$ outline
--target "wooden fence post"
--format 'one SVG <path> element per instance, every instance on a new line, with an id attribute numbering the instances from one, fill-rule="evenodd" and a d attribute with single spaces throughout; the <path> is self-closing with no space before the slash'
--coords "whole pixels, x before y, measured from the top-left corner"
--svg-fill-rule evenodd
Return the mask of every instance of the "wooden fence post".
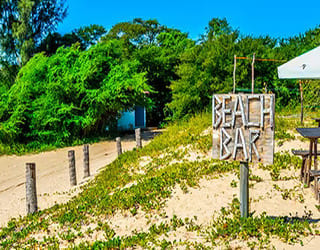
<path id="1" fill-rule="evenodd" d="M 33 213 L 37 212 L 38 208 L 37 201 L 36 182 L 36 164 L 34 163 L 26 163 L 26 202 L 27 214 Z"/>
<path id="2" fill-rule="evenodd" d="M 86 146 L 85 144 L 83 148 L 84 158 L 84 178 L 89 177 L 90 175 L 89 157 L 89 146 L 87 143 Z"/>
<path id="3" fill-rule="evenodd" d="M 136 144 L 137 148 L 142 148 L 141 133 L 141 128 L 137 128 L 136 130 L 135 128 L 135 132 Z"/>
<path id="4" fill-rule="evenodd" d="M 71 186 L 76 186 L 77 184 L 76 175 L 75 158 L 75 152 L 74 150 L 70 150 L 69 152 L 68 150 L 69 167 L 69 171 L 70 181 Z"/>
<path id="5" fill-rule="evenodd" d="M 240 162 L 240 211 L 241 217 L 246 218 L 248 217 L 249 211 L 249 187 L 248 189 L 249 181 L 249 173 L 248 162 Z"/>
<path id="6" fill-rule="evenodd" d="M 118 156 L 122 154 L 122 153 L 121 138 L 119 137 L 116 138 L 117 152 Z"/>

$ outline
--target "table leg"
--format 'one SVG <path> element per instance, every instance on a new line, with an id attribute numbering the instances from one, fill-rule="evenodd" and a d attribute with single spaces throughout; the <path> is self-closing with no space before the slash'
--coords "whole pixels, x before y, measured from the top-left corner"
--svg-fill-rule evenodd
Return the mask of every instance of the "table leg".
<path id="1" fill-rule="evenodd" d="M 314 170 L 317 170 L 317 139 L 315 139 L 314 142 Z M 316 175 L 314 178 L 314 191 L 316 199 L 317 200 L 319 199 L 318 194 L 318 178 Z"/>
<path id="2" fill-rule="evenodd" d="M 317 170 L 317 139 L 315 139 L 314 144 L 314 169 Z"/>
<path id="3" fill-rule="evenodd" d="M 310 187 L 310 175 L 309 171 L 311 170 L 312 158 L 313 145 L 313 141 L 311 138 L 310 140 L 309 153 L 309 157 L 308 166 L 306 170 L 306 174 L 305 172 L 307 181 L 307 187 Z"/>
<path id="4" fill-rule="evenodd" d="M 305 176 L 305 172 L 307 161 L 307 157 L 303 156 L 302 159 L 302 163 L 300 177 L 300 181 L 306 183 Z"/>
<path id="5" fill-rule="evenodd" d="M 319 200 L 318 189 L 318 176 L 315 176 L 314 179 L 314 192 L 316 200 Z"/>

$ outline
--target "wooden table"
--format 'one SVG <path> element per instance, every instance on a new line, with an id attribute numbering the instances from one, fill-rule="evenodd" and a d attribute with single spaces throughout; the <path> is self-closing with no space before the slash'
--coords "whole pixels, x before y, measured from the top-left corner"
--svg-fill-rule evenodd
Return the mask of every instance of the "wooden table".
<path id="1" fill-rule="evenodd" d="M 318 200 L 318 190 L 317 179 L 314 173 L 317 172 L 317 153 L 318 155 L 317 148 L 317 141 L 319 137 L 320 139 L 320 127 L 317 128 L 297 128 L 296 130 L 304 137 L 309 139 L 310 141 L 308 161 L 307 167 L 305 171 L 305 179 L 306 183 L 310 188 L 310 173 L 311 169 L 312 157 L 314 157 L 314 169 L 312 172 L 315 177 L 315 183 L 314 185 L 315 193 Z"/>
<path id="2" fill-rule="evenodd" d="M 320 127 L 320 118 L 312 118 L 312 120 L 314 120 L 318 123 L 318 127 Z"/>

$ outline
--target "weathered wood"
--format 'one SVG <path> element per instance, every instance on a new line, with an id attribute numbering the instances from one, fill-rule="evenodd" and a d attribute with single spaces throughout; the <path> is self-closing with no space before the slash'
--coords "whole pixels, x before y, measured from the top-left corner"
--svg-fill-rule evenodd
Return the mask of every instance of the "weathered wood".
<path id="1" fill-rule="evenodd" d="M 315 139 L 314 142 L 314 149 L 313 153 L 314 159 L 314 169 L 317 170 L 317 152 L 316 154 L 317 150 L 317 139 Z"/>
<path id="2" fill-rule="evenodd" d="M 234 57 L 234 63 L 233 78 L 233 94 L 235 94 L 236 82 L 236 67 L 237 59 L 235 54 Z"/>
<path id="3" fill-rule="evenodd" d="M 292 154 L 300 156 L 304 157 L 302 156 L 309 156 L 310 152 L 309 150 L 292 150 Z M 317 155 L 320 155 L 320 151 L 317 151 Z M 315 153 L 313 152 L 312 152 L 313 154 Z"/>
<path id="4" fill-rule="evenodd" d="M 302 82 L 300 79 L 299 84 L 300 90 L 301 106 L 301 112 L 300 117 L 301 121 L 301 125 L 303 125 L 303 119 L 304 113 L 303 109 L 304 111 L 303 100 L 304 102 L 303 97 L 303 89 Z"/>
<path id="5" fill-rule="evenodd" d="M 306 170 L 306 174 L 305 172 L 306 176 L 307 180 L 306 179 L 307 185 L 309 188 L 310 186 L 310 173 L 312 161 L 312 157 L 313 143 L 313 139 L 310 139 L 310 143 L 309 150 L 311 153 L 309 156 L 307 169 Z"/>
<path id="6" fill-rule="evenodd" d="M 90 175 L 89 157 L 89 145 L 87 144 L 86 145 L 85 144 L 83 148 L 84 160 L 83 162 L 84 166 L 84 178 L 89 177 Z"/>
<path id="7" fill-rule="evenodd" d="M 117 150 L 117 154 L 118 156 L 122 154 L 122 150 L 121 139 L 122 138 L 118 137 L 116 139 Z"/>
<path id="8" fill-rule="evenodd" d="M 37 212 L 38 208 L 37 201 L 36 180 L 36 164 L 34 163 L 26 163 L 26 206 L 27 214 L 33 213 Z"/>
<path id="9" fill-rule="evenodd" d="M 303 181 L 304 179 L 306 167 L 307 157 L 305 156 L 303 156 L 301 169 L 300 174 L 300 181 Z"/>
<path id="10" fill-rule="evenodd" d="M 309 157 L 307 157 L 306 160 L 304 168 L 304 172 L 303 181 L 305 185 L 308 185 L 308 176 L 309 176 L 307 172 L 308 172 L 309 163 L 310 161 Z"/>
<path id="11" fill-rule="evenodd" d="M 141 132 L 141 128 L 137 128 L 136 130 L 135 128 L 135 135 L 136 141 L 136 145 L 138 149 L 141 148 L 142 148 Z"/>
<path id="12" fill-rule="evenodd" d="M 319 187 L 318 180 L 319 178 L 318 177 L 314 177 L 314 190 L 315 198 L 318 202 L 319 200 L 319 192 L 318 185 Z"/>
<path id="13" fill-rule="evenodd" d="M 246 218 L 248 217 L 249 211 L 249 173 L 248 162 L 240 162 L 240 211 L 241 217 Z"/>
<path id="14" fill-rule="evenodd" d="M 213 95 L 212 109 L 213 143 L 213 159 L 230 160 L 257 162 L 268 164 L 273 164 L 274 146 L 274 125 L 275 99 L 273 94 L 237 94 L 219 95 Z"/>
<path id="15" fill-rule="evenodd" d="M 310 170 L 310 175 L 311 177 L 320 176 L 320 170 Z"/>
<path id="16" fill-rule="evenodd" d="M 314 120 L 318 123 L 318 127 L 320 127 L 320 118 L 312 118 L 312 120 Z"/>
<path id="17" fill-rule="evenodd" d="M 314 127 L 316 128 L 296 128 L 297 132 L 299 132 L 303 137 L 311 139 L 316 139 L 320 138 L 320 128 L 318 127 Z"/>
<path id="18" fill-rule="evenodd" d="M 76 186 L 77 184 L 76 174 L 75 157 L 75 151 L 73 150 L 69 150 L 68 152 L 69 168 L 70 185 L 72 186 Z"/>
<path id="19" fill-rule="evenodd" d="M 314 191 L 315 197 L 318 201 L 319 199 L 319 183 L 318 183 L 320 175 L 320 170 L 310 170 L 310 177 L 314 177 Z"/>
<path id="20" fill-rule="evenodd" d="M 255 57 L 255 53 L 253 53 L 252 66 L 252 94 L 254 94 L 254 69 Z"/>

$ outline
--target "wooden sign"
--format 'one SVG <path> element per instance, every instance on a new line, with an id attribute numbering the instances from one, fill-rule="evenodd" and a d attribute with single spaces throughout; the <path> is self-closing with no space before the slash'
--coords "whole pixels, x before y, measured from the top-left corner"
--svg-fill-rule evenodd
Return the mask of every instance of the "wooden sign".
<path id="1" fill-rule="evenodd" d="M 212 103 L 213 146 L 213 158 L 223 160 L 231 160 L 255 162 L 259 162 L 269 164 L 273 164 L 274 146 L 275 96 L 272 94 L 218 94 L 213 96 Z"/>

